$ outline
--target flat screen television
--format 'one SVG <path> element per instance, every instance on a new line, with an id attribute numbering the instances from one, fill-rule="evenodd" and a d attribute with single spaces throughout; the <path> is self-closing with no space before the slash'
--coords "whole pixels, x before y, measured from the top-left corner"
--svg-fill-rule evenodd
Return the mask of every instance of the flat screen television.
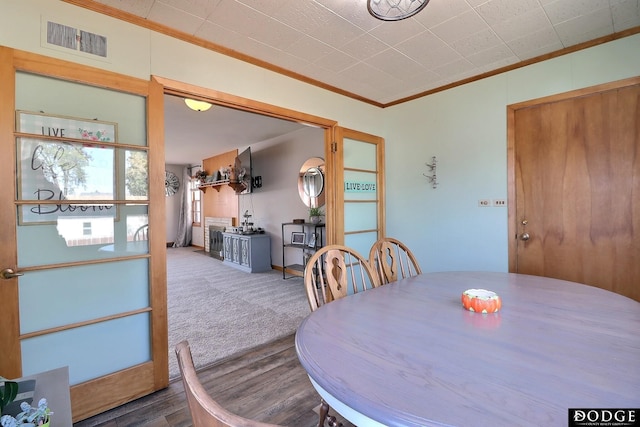
<path id="1" fill-rule="evenodd" d="M 252 176 L 251 151 L 250 147 L 249 147 L 237 156 L 236 163 L 238 164 L 239 172 L 245 185 L 245 189 L 239 194 L 247 194 L 252 192 Z M 244 173 L 241 172 L 244 171 Z"/>

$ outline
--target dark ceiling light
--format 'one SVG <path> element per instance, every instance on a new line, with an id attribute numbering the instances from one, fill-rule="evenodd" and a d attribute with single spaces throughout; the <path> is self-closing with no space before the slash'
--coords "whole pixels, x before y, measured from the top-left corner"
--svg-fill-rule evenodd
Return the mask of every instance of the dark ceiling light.
<path id="1" fill-rule="evenodd" d="M 428 4 L 429 0 L 367 0 L 367 7 L 370 14 L 375 18 L 386 21 L 396 21 L 408 18 L 418 13 Z"/>

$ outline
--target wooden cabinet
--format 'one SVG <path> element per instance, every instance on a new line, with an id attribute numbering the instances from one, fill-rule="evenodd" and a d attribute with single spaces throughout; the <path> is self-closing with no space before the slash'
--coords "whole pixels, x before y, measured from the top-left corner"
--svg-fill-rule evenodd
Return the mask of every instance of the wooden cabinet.
<path id="1" fill-rule="evenodd" d="M 323 246 L 325 224 L 301 223 L 282 223 L 282 238 L 283 246 L 282 251 L 283 273 L 283 279 L 295 276 L 302 276 L 308 259 L 320 248 Z"/>
<path id="2" fill-rule="evenodd" d="M 223 250 L 224 264 L 249 273 L 266 271 L 271 270 L 270 237 L 265 234 L 261 234 L 245 235 L 233 233 L 223 233 Z"/>

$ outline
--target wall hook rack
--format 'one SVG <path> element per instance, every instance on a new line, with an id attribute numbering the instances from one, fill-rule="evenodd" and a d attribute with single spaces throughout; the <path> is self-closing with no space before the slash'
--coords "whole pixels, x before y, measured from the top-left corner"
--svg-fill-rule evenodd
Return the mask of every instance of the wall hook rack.
<path id="1" fill-rule="evenodd" d="M 432 159 L 431 163 L 425 163 L 425 164 L 429 169 L 430 174 L 427 174 L 423 173 L 423 177 L 424 175 L 432 185 L 432 188 L 436 188 L 438 184 L 436 174 L 436 165 L 437 161 L 435 156 L 433 156 Z"/>

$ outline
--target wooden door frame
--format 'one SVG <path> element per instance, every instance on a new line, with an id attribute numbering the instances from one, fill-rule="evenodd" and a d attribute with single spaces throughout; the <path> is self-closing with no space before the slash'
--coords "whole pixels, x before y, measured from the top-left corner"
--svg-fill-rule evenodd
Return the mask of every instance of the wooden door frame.
<path id="1" fill-rule="evenodd" d="M 334 243 L 337 235 L 335 226 L 336 222 L 336 212 L 333 208 L 337 190 L 331 174 L 335 167 L 332 163 L 331 150 L 333 139 L 333 130 L 337 123 L 336 121 L 313 115 L 242 97 L 223 92 L 154 75 L 151 79 L 162 88 L 164 94 L 201 100 L 217 105 L 254 113 L 262 115 L 309 125 L 322 128 L 324 132 L 324 147 L 326 167 L 325 174 L 327 178 L 326 190 L 326 237 L 328 245 Z"/>
<path id="2" fill-rule="evenodd" d="M 518 225 L 516 197 L 517 197 L 516 178 L 516 152 L 515 129 L 515 115 L 518 110 L 531 107 L 594 94 L 600 92 L 604 92 L 628 86 L 640 84 L 640 77 L 634 77 L 625 79 L 544 97 L 513 104 L 507 106 L 507 163 L 508 205 L 508 272 L 517 272 L 517 241 Z"/>
<path id="3" fill-rule="evenodd" d="M 345 240 L 344 218 L 345 193 L 344 186 L 344 138 L 375 144 L 376 148 L 376 168 L 377 204 L 377 224 L 378 238 L 386 236 L 385 172 L 385 141 L 382 137 L 356 130 L 335 126 L 334 129 L 334 138 L 335 144 L 332 154 L 334 158 L 333 164 L 335 168 L 331 171 L 336 187 L 339 187 L 335 198 L 331 207 L 336 213 L 336 234 L 335 236 L 337 244 L 344 244 Z"/>

